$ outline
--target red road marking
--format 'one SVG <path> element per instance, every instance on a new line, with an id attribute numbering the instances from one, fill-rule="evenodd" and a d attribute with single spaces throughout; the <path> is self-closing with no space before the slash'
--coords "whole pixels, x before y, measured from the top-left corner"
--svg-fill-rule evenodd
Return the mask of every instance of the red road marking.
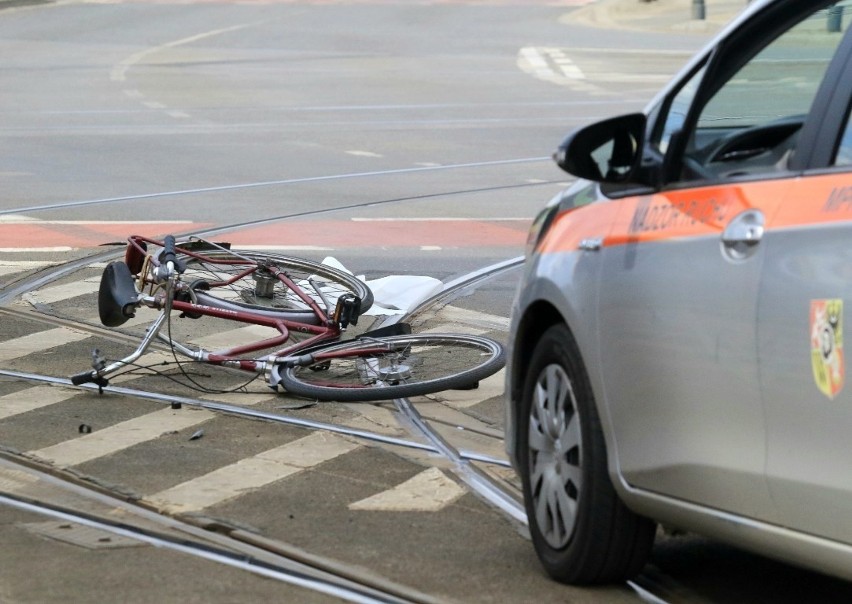
<path id="1" fill-rule="evenodd" d="M 111 0 L 116 3 L 188 4 L 204 3 L 209 4 L 279 4 L 302 5 L 439 5 L 471 5 L 494 6 L 528 6 L 532 5 L 562 7 L 581 7 L 592 3 L 598 0 Z"/>
<path id="2" fill-rule="evenodd" d="M 171 222 L 138 224 L 119 222 L 92 223 L 77 222 L 73 223 L 51 222 L 0 223 L 0 248 L 11 248 L 16 249 L 69 247 L 76 248 L 95 247 L 106 243 L 123 242 L 132 234 L 154 237 L 170 233 L 185 232 L 211 226 L 192 223 L 175 223 Z"/>
<path id="3" fill-rule="evenodd" d="M 311 246 L 335 249 L 340 248 L 419 248 L 429 246 L 442 247 L 518 247 L 524 245 L 530 220 L 479 221 L 475 220 L 427 220 L 408 221 L 307 221 L 280 223 L 247 228 L 215 236 L 219 240 L 228 240 L 236 246 L 270 247 L 289 246 L 296 247 Z M 156 237 L 171 233 L 184 233 L 201 231 L 213 225 L 196 223 L 76 223 L 28 222 L 24 223 L 0 223 L 0 248 L 25 249 L 52 247 L 86 248 L 124 240 L 132 234 Z"/>

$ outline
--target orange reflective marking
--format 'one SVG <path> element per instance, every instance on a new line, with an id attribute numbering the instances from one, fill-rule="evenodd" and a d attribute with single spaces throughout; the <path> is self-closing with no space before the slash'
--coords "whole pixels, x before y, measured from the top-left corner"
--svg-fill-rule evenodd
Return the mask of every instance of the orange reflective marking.
<path id="1" fill-rule="evenodd" d="M 539 253 L 550 253 L 572 251 L 577 250 L 584 239 L 593 238 L 604 238 L 611 230 L 619 208 L 620 201 L 603 201 L 562 212 L 555 218 L 553 223 L 538 247 Z"/>
<path id="2" fill-rule="evenodd" d="M 729 222 L 743 211 L 757 209 L 762 211 L 768 223 L 776 213 L 791 189 L 791 180 L 772 180 L 734 185 L 724 185 L 678 190 L 595 203 L 560 214 L 539 247 L 541 253 L 577 251 L 581 241 L 592 238 L 602 238 L 604 246 L 612 246 L 716 235 L 720 235 Z M 852 218 L 852 192 L 851 190 L 849 211 Z"/>
<path id="3" fill-rule="evenodd" d="M 772 228 L 788 228 L 794 226 L 803 226 L 823 223 L 852 221 L 852 174 L 846 173 L 833 174 L 800 178 L 788 194 L 790 198 L 779 210 L 768 225 Z"/>
<path id="4" fill-rule="evenodd" d="M 768 218 L 775 214 L 789 187 L 789 182 L 776 180 L 758 182 L 678 190 L 651 195 L 626 199 L 614 229 L 606 241 L 606 245 L 617 245 L 685 238 L 720 235 L 732 219 L 746 210 L 759 209 Z"/>

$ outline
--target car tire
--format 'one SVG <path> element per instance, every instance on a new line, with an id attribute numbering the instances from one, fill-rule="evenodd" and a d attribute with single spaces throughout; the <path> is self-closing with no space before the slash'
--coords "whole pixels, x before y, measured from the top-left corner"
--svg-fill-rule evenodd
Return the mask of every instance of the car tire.
<path id="1" fill-rule="evenodd" d="M 575 341 L 567 327 L 561 324 L 549 328 L 539 340 L 533 351 L 523 387 L 518 429 L 519 464 L 531 537 L 537 554 L 548 574 L 557 581 L 572 584 L 598 584 L 624 581 L 638 573 L 644 565 L 653 544 L 656 527 L 655 523 L 630 511 L 621 501 L 614 489 L 608 472 L 606 446 L 590 383 Z"/>

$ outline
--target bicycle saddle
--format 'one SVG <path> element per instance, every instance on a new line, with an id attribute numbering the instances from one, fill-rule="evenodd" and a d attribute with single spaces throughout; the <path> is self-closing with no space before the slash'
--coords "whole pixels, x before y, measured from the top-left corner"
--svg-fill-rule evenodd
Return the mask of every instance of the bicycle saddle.
<path id="1" fill-rule="evenodd" d="M 138 297 L 133 277 L 127 264 L 121 261 L 115 261 L 108 264 L 103 272 L 99 288 L 98 301 L 99 314 L 101 322 L 107 327 L 118 327 L 134 316 Z"/>

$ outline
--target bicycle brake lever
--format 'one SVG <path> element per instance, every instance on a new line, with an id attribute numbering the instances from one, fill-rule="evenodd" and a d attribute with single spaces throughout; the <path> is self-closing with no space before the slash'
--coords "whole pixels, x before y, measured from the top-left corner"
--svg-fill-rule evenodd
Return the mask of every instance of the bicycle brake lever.
<path id="1" fill-rule="evenodd" d="M 106 360 L 102 357 L 99 349 L 95 348 L 92 352 L 92 367 L 96 372 L 102 370 L 106 365 Z"/>

